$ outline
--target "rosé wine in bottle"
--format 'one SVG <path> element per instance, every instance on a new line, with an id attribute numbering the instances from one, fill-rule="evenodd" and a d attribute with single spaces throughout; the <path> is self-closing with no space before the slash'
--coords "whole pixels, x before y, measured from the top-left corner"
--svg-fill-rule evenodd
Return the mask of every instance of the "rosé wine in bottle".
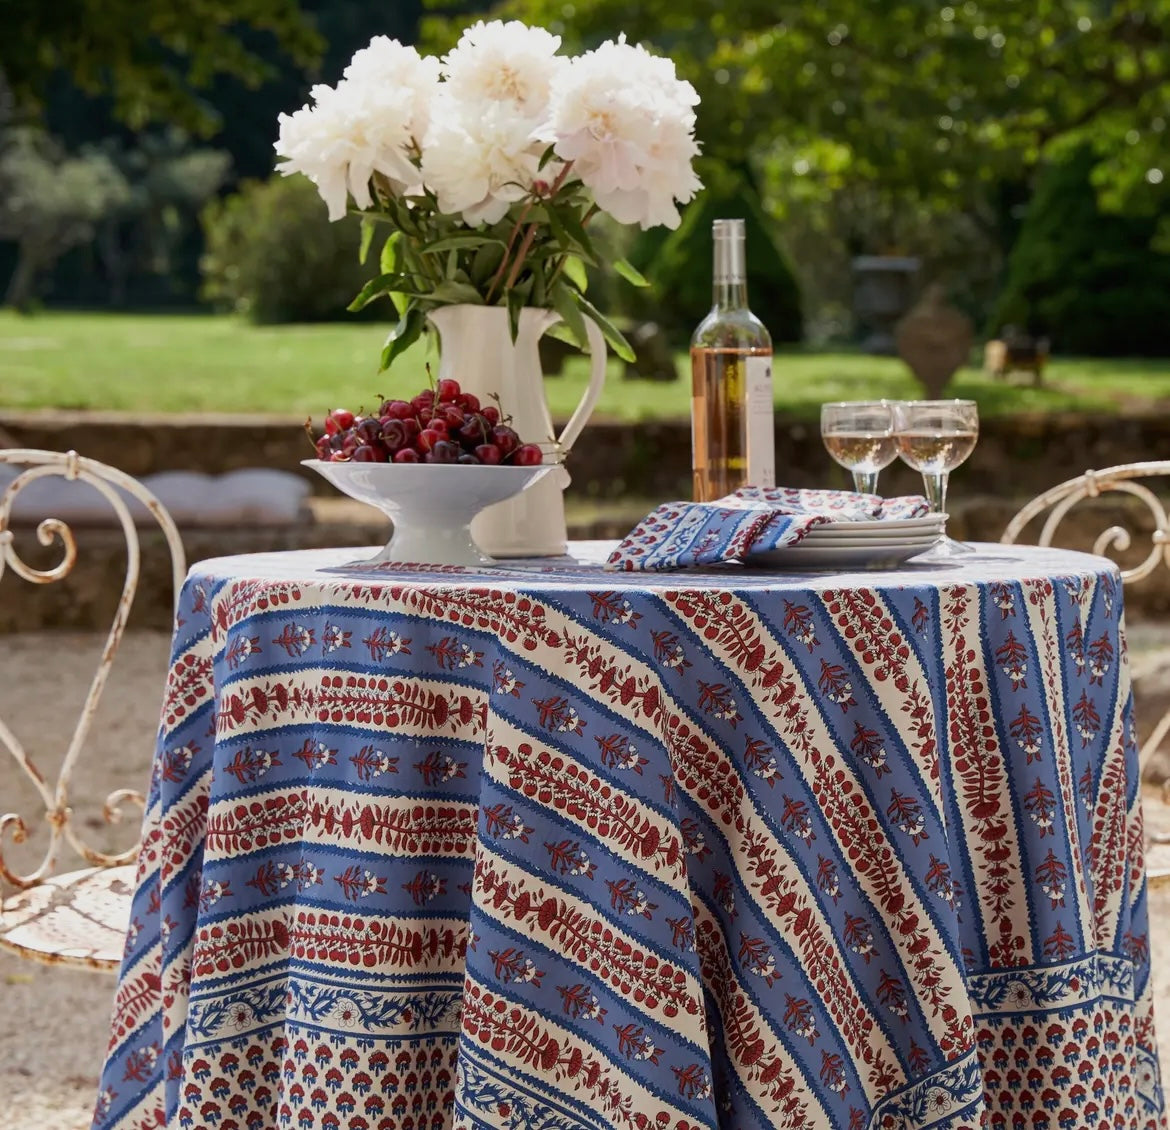
<path id="1" fill-rule="evenodd" d="M 693 496 L 696 501 L 711 501 L 744 486 L 775 486 L 775 473 L 771 335 L 748 306 L 744 220 L 722 219 L 713 221 L 714 281 L 713 307 L 694 332 L 691 343 L 692 387 L 692 446 Z"/>

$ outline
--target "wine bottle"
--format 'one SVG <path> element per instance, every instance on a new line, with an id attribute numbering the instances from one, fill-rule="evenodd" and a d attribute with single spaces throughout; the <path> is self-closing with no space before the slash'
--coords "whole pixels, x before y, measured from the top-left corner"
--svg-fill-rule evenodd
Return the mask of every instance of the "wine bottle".
<path id="1" fill-rule="evenodd" d="M 772 341 L 768 330 L 748 307 L 744 221 L 740 219 L 716 219 L 713 224 L 714 262 L 713 307 L 693 333 L 691 344 L 692 386 L 692 444 L 693 496 L 696 501 L 711 501 L 746 485 L 775 486 L 775 470 L 772 383 Z"/>

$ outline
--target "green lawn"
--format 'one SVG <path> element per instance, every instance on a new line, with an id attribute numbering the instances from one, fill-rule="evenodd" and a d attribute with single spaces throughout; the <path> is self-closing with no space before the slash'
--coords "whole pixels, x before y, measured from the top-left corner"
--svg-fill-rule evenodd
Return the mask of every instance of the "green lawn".
<path id="1" fill-rule="evenodd" d="M 26 317 L 0 311 L 0 410 L 57 407 L 147 412 L 245 412 L 320 416 L 331 407 L 373 405 L 377 395 L 410 394 L 425 385 L 426 348 L 420 345 L 386 374 L 376 370 L 386 326 L 366 323 L 258 328 L 229 317 L 50 313 Z M 976 399 L 984 416 L 1011 412 L 1076 410 L 1109 412 L 1151 406 L 1170 397 L 1170 361 L 1066 360 L 1051 363 L 1043 390 L 994 380 L 971 368 L 959 373 L 947 393 Z M 776 404 L 782 409 L 812 418 L 823 401 L 880 397 L 909 398 L 921 393 L 900 361 L 854 353 L 793 351 L 778 355 L 775 371 Z M 613 363 L 597 415 L 632 420 L 689 416 L 689 379 L 663 384 L 622 380 L 620 364 Z M 587 378 L 587 361 L 574 358 L 564 376 L 548 379 L 545 386 L 554 415 L 564 419 L 579 400 Z"/>

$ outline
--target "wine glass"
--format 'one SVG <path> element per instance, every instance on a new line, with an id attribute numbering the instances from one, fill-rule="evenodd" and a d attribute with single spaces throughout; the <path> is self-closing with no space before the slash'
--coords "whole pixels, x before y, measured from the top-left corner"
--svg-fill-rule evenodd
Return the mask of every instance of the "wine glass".
<path id="1" fill-rule="evenodd" d="M 857 492 L 876 494 L 878 475 L 881 469 L 889 465 L 898 456 L 898 445 L 895 433 L 895 420 L 891 401 L 826 402 L 821 409 L 821 435 L 826 448 L 836 462 L 851 471 Z"/>
<path id="2" fill-rule="evenodd" d="M 966 460 L 974 449 L 978 435 L 978 412 L 976 403 L 969 400 L 943 400 L 939 401 L 905 401 L 894 404 L 895 430 L 899 454 L 905 463 L 922 473 L 927 498 L 933 513 L 945 515 L 949 473 Z M 938 542 L 916 560 L 950 561 L 974 552 L 972 548 L 947 536 L 944 530 Z"/>

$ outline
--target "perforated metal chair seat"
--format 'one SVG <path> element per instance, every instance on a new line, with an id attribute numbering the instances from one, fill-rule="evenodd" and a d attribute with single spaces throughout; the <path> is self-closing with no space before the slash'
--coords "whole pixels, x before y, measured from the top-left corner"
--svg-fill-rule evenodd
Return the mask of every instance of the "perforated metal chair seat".
<path id="1" fill-rule="evenodd" d="M 43 962 L 85 966 L 101 972 L 116 973 L 121 962 L 129 920 L 130 902 L 134 888 L 136 866 L 132 864 L 118 867 L 88 868 L 55 876 L 28 889 L 15 892 L 0 903 L 0 949 Z"/>

